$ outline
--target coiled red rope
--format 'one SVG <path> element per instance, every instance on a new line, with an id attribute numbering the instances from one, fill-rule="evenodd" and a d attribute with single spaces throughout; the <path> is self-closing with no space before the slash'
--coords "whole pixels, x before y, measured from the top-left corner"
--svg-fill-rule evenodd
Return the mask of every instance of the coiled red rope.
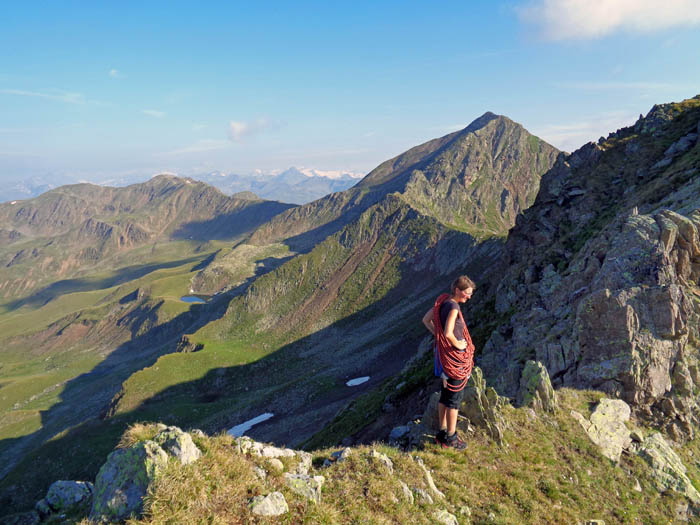
<path id="1" fill-rule="evenodd" d="M 452 297 L 446 293 L 441 295 L 437 298 L 433 308 L 433 322 L 435 329 L 435 333 L 438 357 L 441 365 L 446 375 L 452 379 L 461 381 L 458 385 L 447 384 L 446 388 L 451 391 L 456 392 L 464 388 L 471 374 L 473 367 L 473 359 L 475 347 L 472 341 L 462 314 L 461 309 L 458 309 L 458 314 L 464 325 L 463 335 L 467 345 L 465 350 L 461 351 L 453 347 L 451 343 L 446 339 L 440 317 L 440 307 L 447 300 Z"/>

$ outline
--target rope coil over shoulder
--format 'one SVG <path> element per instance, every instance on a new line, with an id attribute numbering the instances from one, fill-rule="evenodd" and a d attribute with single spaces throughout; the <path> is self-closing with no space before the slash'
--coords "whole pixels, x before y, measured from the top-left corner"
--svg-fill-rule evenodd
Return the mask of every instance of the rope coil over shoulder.
<path id="1" fill-rule="evenodd" d="M 435 333 L 437 352 L 437 356 L 446 375 L 452 379 L 461 381 L 458 385 L 453 385 L 447 384 L 446 388 L 451 391 L 456 392 L 464 388 L 471 374 L 473 366 L 474 346 L 464 320 L 461 310 L 458 307 L 458 314 L 460 319 L 464 324 L 464 328 L 463 335 L 467 345 L 464 351 L 457 350 L 446 338 L 440 317 L 440 308 L 443 303 L 451 297 L 448 293 L 444 293 L 437 298 L 433 308 L 433 322 L 435 329 Z"/>

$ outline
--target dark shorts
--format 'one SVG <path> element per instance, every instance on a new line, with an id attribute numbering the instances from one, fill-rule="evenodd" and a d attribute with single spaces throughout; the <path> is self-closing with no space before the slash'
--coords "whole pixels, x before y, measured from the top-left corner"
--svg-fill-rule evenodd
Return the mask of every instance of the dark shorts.
<path id="1" fill-rule="evenodd" d="M 442 380 L 441 382 L 441 394 L 439 402 L 448 408 L 455 409 L 459 409 L 463 396 L 464 387 L 458 391 L 454 392 L 442 386 Z M 448 378 L 447 380 L 448 384 L 456 386 L 462 382 L 459 380 Z"/>

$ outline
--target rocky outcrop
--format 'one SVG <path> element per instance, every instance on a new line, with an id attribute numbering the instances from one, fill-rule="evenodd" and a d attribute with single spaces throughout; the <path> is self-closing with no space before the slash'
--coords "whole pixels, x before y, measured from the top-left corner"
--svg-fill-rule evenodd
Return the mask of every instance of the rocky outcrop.
<path id="1" fill-rule="evenodd" d="M 662 492 L 672 490 L 684 495 L 696 505 L 700 505 L 700 494 L 687 475 L 687 469 L 678 456 L 661 434 L 655 433 L 646 438 L 638 447 L 637 453 L 651 466 L 651 478 L 658 490 Z"/>
<path id="2" fill-rule="evenodd" d="M 553 168 L 543 177 L 537 201 L 518 220 L 507 241 L 502 276 L 493 294 L 495 314 L 505 321 L 491 334 L 479 362 L 490 384 L 501 394 L 517 400 L 524 362 L 538 361 L 548 370 L 554 387 L 597 388 L 626 401 L 638 416 L 661 427 L 676 440 L 694 437 L 693 425 L 700 422 L 700 408 L 691 392 L 700 384 L 698 323 L 700 304 L 697 297 L 700 274 L 700 202 L 697 179 L 697 128 L 700 117 L 700 97 L 682 103 L 656 107 L 633 128 L 619 130 L 597 144 L 590 143 L 569 156 L 561 156 Z M 668 165 L 653 167 L 664 158 L 673 160 Z"/>
<path id="3" fill-rule="evenodd" d="M 528 406 L 538 410 L 553 413 L 557 407 L 557 400 L 546 367 L 541 363 L 530 360 L 526 364 L 523 370 L 520 382 L 520 387 L 517 398 L 517 404 L 520 406 Z"/>
<path id="4" fill-rule="evenodd" d="M 192 463 L 201 457 L 201 452 L 193 442 L 191 435 L 174 426 L 171 426 L 166 429 L 159 432 L 153 441 L 158 444 L 170 455 L 178 459 L 182 465 Z"/>
<path id="5" fill-rule="evenodd" d="M 159 445 L 152 441 L 144 441 L 126 449 L 119 449 L 111 453 L 97 475 L 95 483 L 95 497 L 89 519 L 100 522 L 119 521 L 134 515 L 139 516 L 143 509 L 143 499 L 151 482 L 163 471 L 167 464 L 168 456 Z"/>
<path id="6" fill-rule="evenodd" d="M 480 367 L 474 367 L 470 378 L 465 389 L 463 401 L 459 412 L 469 419 L 470 423 L 485 430 L 491 438 L 503 444 L 503 432 L 506 427 L 506 423 L 501 413 L 501 409 L 506 402 L 492 387 L 487 387 Z"/>
<path id="7" fill-rule="evenodd" d="M 139 516 L 143 509 L 143 499 L 147 492 L 149 486 L 167 466 L 169 453 L 183 464 L 193 462 L 202 454 L 193 443 L 190 435 L 175 427 L 166 427 L 156 434 L 153 440 L 142 441 L 127 448 L 117 449 L 109 455 L 105 464 L 101 467 L 95 482 L 95 495 L 89 519 L 100 522 L 120 521 L 132 516 Z"/>
<path id="8" fill-rule="evenodd" d="M 41 517 L 45 519 L 52 515 L 68 514 L 72 515 L 76 514 L 85 513 L 89 510 L 92 503 L 94 488 L 93 484 L 89 482 L 77 481 L 65 481 L 61 480 L 53 483 L 50 487 L 45 497 L 37 503 L 35 508 Z"/>
<path id="9" fill-rule="evenodd" d="M 619 462 L 622 451 L 630 446 L 632 441 L 629 430 L 625 424 L 630 419 L 630 408 L 624 401 L 602 398 L 588 420 L 578 412 L 572 410 L 571 414 L 582 426 L 592 441 L 599 447 L 602 454 L 613 461 Z"/>

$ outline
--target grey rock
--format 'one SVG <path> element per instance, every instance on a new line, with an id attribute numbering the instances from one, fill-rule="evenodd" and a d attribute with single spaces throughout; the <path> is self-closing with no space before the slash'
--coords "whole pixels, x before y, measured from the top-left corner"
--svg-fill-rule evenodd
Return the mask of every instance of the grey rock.
<path id="1" fill-rule="evenodd" d="M 426 480 L 426 483 L 431 491 L 436 497 L 440 499 L 444 499 L 445 495 L 437 488 L 430 472 L 425 465 L 422 459 L 416 456 L 414 459 L 419 466 L 423 472 Z"/>
<path id="2" fill-rule="evenodd" d="M 143 508 L 143 498 L 146 494 L 149 485 L 162 471 L 167 465 L 168 455 L 158 444 L 152 441 L 144 441 L 126 449 L 117 449 L 109 455 L 106 462 L 100 469 L 95 482 L 95 491 L 92 509 L 89 518 L 94 521 L 121 521 L 132 515 L 139 516 Z"/>
<path id="3" fill-rule="evenodd" d="M 645 439 L 638 449 L 638 454 L 651 466 L 651 478 L 657 489 L 662 492 L 672 490 L 684 495 L 696 505 L 700 504 L 700 495 L 687 475 L 687 469 L 680 458 L 666 441 L 660 433 L 655 433 Z"/>
<path id="4" fill-rule="evenodd" d="M 311 501 L 319 504 L 321 497 L 321 491 L 325 478 L 322 476 L 312 476 L 300 474 L 294 474 L 286 473 L 284 476 L 286 484 L 293 492 L 306 498 Z"/>
<path id="5" fill-rule="evenodd" d="M 439 430 L 438 411 L 438 405 L 440 397 L 440 392 L 434 392 L 430 397 L 423 415 L 421 421 L 427 431 L 435 431 Z"/>
<path id="6" fill-rule="evenodd" d="M 602 398 L 592 414 L 589 421 L 579 413 L 572 410 L 571 414 L 582 426 L 592 441 L 599 446 L 602 454 L 615 462 L 619 462 L 622 451 L 629 446 L 631 442 L 630 433 L 624 423 L 630 419 L 630 408 L 625 401 Z"/>
<path id="7" fill-rule="evenodd" d="M 266 463 L 269 467 L 271 471 L 273 471 L 277 473 L 281 473 L 283 472 L 285 468 L 283 462 L 276 458 L 268 458 L 266 462 Z"/>
<path id="8" fill-rule="evenodd" d="M 445 510 L 441 509 L 433 513 L 433 517 L 436 521 L 438 523 L 445 525 L 459 525 L 458 521 L 456 517 Z"/>
<path id="9" fill-rule="evenodd" d="M 192 440 L 191 435 L 172 425 L 158 433 L 152 440 L 157 443 L 169 454 L 177 458 L 183 465 L 192 463 L 201 457 L 201 452 Z"/>
<path id="10" fill-rule="evenodd" d="M 312 456 L 310 453 L 303 451 L 296 451 L 299 458 L 299 462 L 296 468 L 296 473 L 301 474 L 308 474 L 308 473 L 312 466 Z"/>
<path id="11" fill-rule="evenodd" d="M 263 469 L 261 467 L 255 466 L 253 469 L 257 477 L 261 480 L 265 480 L 267 477 L 267 472 Z"/>
<path id="12" fill-rule="evenodd" d="M 52 510 L 45 498 L 40 499 L 35 505 L 35 510 L 39 515 L 42 519 L 48 516 L 52 513 Z"/>
<path id="13" fill-rule="evenodd" d="M 56 481 L 50 487 L 45 498 L 46 502 L 53 512 L 60 513 L 70 513 L 90 510 L 94 489 L 92 482 L 74 481 Z"/>
<path id="14" fill-rule="evenodd" d="M 374 449 L 372 449 L 370 453 L 370 457 L 374 458 L 386 467 L 389 471 L 389 472 L 393 474 L 393 463 L 388 456 Z"/>
<path id="15" fill-rule="evenodd" d="M 432 498 L 428 492 L 423 489 L 418 488 L 414 488 L 413 491 L 418 503 L 422 505 L 432 505 L 434 502 Z"/>
<path id="16" fill-rule="evenodd" d="M 517 398 L 517 404 L 520 406 L 528 406 L 538 410 L 552 413 L 556 411 L 557 407 L 557 399 L 546 368 L 542 363 L 528 360 L 522 373 L 520 381 L 520 387 Z"/>
<path id="17" fill-rule="evenodd" d="M 294 450 L 288 449 L 284 449 L 268 445 L 263 447 L 260 454 L 264 457 L 274 458 L 285 457 L 294 457 L 296 454 Z"/>
<path id="18" fill-rule="evenodd" d="M 253 514 L 264 516 L 278 516 L 289 512 L 289 509 L 286 500 L 281 492 L 273 492 L 265 496 L 257 496 L 253 498 L 249 504 L 249 508 Z"/>
<path id="19" fill-rule="evenodd" d="M 493 388 L 487 387 L 480 367 L 474 367 L 470 378 L 465 388 L 463 401 L 459 411 L 475 426 L 485 429 L 490 436 L 500 444 L 503 444 L 503 434 L 506 424 L 501 412 L 501 409 L 505 402 L 496 392 Z"/>
<path id="20" fill-rule="evenodd" d="M 411 504 L 415 503 L 414 502 L 414 498 L 413 494 L 406 483 L 402 481 L 399 481 L 402 490 L 403 498 Z"/>
<path id="21" fill-rule="evenodd" d="M 389 441 L 394 442 L 399 440 L 409 433 L 410 430 L 408 426 L 397 426 L 392 429 L 389 435 Z"/>

